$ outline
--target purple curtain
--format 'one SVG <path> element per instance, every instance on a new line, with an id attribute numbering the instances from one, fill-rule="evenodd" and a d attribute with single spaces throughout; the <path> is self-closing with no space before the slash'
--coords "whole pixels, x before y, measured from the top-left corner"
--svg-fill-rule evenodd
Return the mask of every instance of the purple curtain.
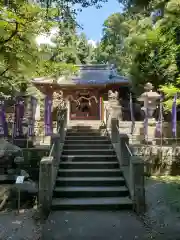
<path id="1" fill-rule="evenodd" d="M 37 106 L 37 99 L 35 97 L 31 96 L 30 99 L 30 107 L 31 115 L 29 116 L 28 125 L 28 135 L 30 136 L 34 136 L 35 119 L 35 115 Z"/>
<path id="2" fill-rule="evenodd" d="M 172 134 L 175 139 L 177 135 L 177 127 L 176 129 L 177 121 L 177 109 L 175 108 L 177 108 L 176 104 L 177 98 L 177 93 L 174 97 L 172 108 Z"/>
<path id="3" fill-rule="evenodd" d="M 0 100 L 0 136 L 3 137 L 7 137 L 8 135 L 8 125 L 6 120 L 5 109 L 5 104 L 4 100 Z"/>
<path id="4" fill-rule="evenodd" d="M 51 136 L 53 132 L 52 121 L 52 114 L 51 110 L 52 106 L 52 97 L 50 96 L 46 96 L 45 99 L 45 111 L 44 115 L 45 129 L 45 135 L 47 136 Z"/>
<path id="5" fill-rule="evenodd" d="M 25 102 L 23 97 L 17 97 L 16 99 L 15 110 L 14 127 L 13 136 L 16 137 L 23 136 L 23 121 L 25 110 L 25 106 L 24 104 Z"/>

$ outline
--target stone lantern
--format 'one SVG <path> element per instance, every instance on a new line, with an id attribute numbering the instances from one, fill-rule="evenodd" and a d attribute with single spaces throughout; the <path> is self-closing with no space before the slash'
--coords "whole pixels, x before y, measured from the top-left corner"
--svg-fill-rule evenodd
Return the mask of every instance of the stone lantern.
<path id="1" fill-rule="evenodd" d="M 156 93 L 158 92 L 153 91 L 153 85 L 151 83 L 147 83 L 144 88 L 145 90 L 146 91 L 142 94 L 141 95 L 138 100 L 139 101 L 144 103 L 144 107 L 143 105 L 142 109 L 144 112 L 146 116 L 147 114 L 148 120 L 152 121 L 156 120 L 152 118 L 154 112 L 157 106 L 157 100 L 161 99 L 160 98 L 160 94 Z"/>
<path id="2" fill-rule="evenodd" d="M 153 91 L 153 86 L 151 83 L 147 83 L 144 88 L 145 90 L 145 92 L 139 97 L 138 101 L 143 102 L 144 106 L 143 105 L 142 109 L 144 112 L 145 118 L 147 115 L 148 120 L 147 131 L 143 126 L 143 131 L 146 131 L 143 136 L 143 140 L 150 142 L 155 145 L 154 136 L 156 126 L 156 122 L 154 118 L 153 119 L 153 114 L 157 106 L 157 100 L 161 99 L 160 98 L 160 94 L 156 93 L 158 92 Z M 145 140 L 144 138 L 145 136 Z"/>

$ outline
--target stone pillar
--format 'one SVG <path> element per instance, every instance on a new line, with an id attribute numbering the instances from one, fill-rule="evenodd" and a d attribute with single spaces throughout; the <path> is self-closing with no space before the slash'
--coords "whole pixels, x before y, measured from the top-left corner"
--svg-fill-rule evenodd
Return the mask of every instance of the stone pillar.
<path id="1" fill-rule="evenodd" d="M 48 214 L 50 211 L 50 209 L 52 201 L 53 183 L 53 158 L 52 156 L 50 157 L 43 157 L 40 163 L 39 182 L 39 206 L 43 213 Z"/>
<path id="2" fill-rule="evenodd" d="M 146 205 L 145 204 L 145 191 L 144 172 L 144 164 L 143 160 L 140 157 L 136 156 L 131 156 L 130 159 L 130 184 L 131 194 L 133 202 L 134 209 L 137 213 L 138 214 L 144 213 Z"/>
<path id="3" fill-rule="evenodd" d="M 64 129 L 66 129 L 68 125 L 69 121 L 69 116 L 70 116 L 68 112 L 69 111 L 67 107 L 64 112 Z"/>
<path id="4" fill-rule="evenodd" d="M 103 104 L 104 112 L 104 116 L 103 117 L 105 118 L 102 119 L 106 125 L 108 129 L 107 118 L 108 105 L 108 101 L 104 101 Z"/>
<path id="5" fill-rule="evenodd" d="M 59 167 L 60 160 L 61 154 L 61 148 L 60 135 L 58 132 L 57 134 L 53 134 L 51 137 L 51 146 L 52 150 L 51 157 L 52 155 L 54 159 L 53 162 L 53 188 L 55 183 L 55 182 L 57 175 L 57 174 Z M 53 146 L 54 143 L 54 148 Z"/>
<path id="6" fill-rule="evenodd" d="M 69 125 L 70 119 L 70 102 L 71 101 L 67 100 L 67 125 Z"/>
<path id="7" fill-rule="evenodd" d="M 60 119 L 59 123 L 60 129 L 59 127 L 60 138 L 60 142 L 63 143 L 64 143 L 65 136 L 66 132 L 67 124 L 67 109 L 63 109 L 62 112 L 62 119 Z"/>
<path id="8" fill-rule="evenodd" d="M 59 165 L 60 155 L 60 135 L 58 132 L 57 134 L 53 134 L 51 137 L 51 147 L 52 147 L 54 143 L 54 148 L 51 150 L 54 152 L 52 152 L 54 159 L 54 166 L 55 166 Z"/>
<path id="9" fill-rule="evenodd" d="M 111 128 L 111 114 L 109 106 L 107 104 L 106 109 L 106 114 L 105 112 L 106 116 L 105 114 L 106 121 L 106 125 L 108 130 L 112 129 Z"/>
<path id="10" fill-rule="evenodd" d="M 119 125 L 118 124 L 118 120 L 114 118 L 112 118 L 111 121 L 111 137 L 112 143 L 117 143 L 119 139 L 119 133 L 118 129 Z"/>
<path id="11" fill-rule="evenodd" d="M 120 134 L 120 141 L 119 145 L 120 159 L 121 166 L 129 166 L 130 157 L 130 153 L 128 152 L 129 142 L 129 138 L 127 134 Z"/>
<path id="12" fill-rule="evenodd" d="M 67 110 L 66 108 L 64 109 L 60 109 L 58 112 L 57 116 L 57 120 L 58 124 L 57 125 L 57 130 L 59 134 L 60 132 L 60 136 L 61 140 L 64 140 L 64 130 L 66 129 L 67 125 Z"/>
<path id="13" fill-rule="evenodd" d="M 39 121 L 40 119 L 40 104 L 38 103 L 36 107 L 35 118 L 36 121 Z"/>

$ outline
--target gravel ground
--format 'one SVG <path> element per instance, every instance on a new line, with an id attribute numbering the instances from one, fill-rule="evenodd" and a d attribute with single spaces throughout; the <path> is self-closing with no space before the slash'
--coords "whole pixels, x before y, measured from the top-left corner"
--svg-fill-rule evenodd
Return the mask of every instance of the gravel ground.
<path id="1" fill-rule="evenodd" d="M 18 214 L 14 211 L 10 212 L 5 212 L 0 214 L 0 240 L 37 240 L 41 239 L 41 227 L 39 223 L 35 221 L 33 217 L 34 215 L 34 210 L 20 210 L 20 214 Z"/>
<path id="2" fill-rule="evenodd" d="M 149 235 L 147 230 L 140 220 L 138 219 L 136 215 L 131 212 L 123 211 L 113 211 L 115 212 L 107 211 L 63 211 L 59 212 L 52 212 L 49 217 L 43 229 L 42 240 L 93 240 L 121 240 L 147 240 Z"/>
<path id="3" fill-rule="evenodd" d="M 165 177 L 163 182 L 162 178 L 150 179 L 146 180 L 146 189 L 147 209 L 147 213 L 145 214 L 144 221 L 146 225 L 150 228 L 152 232 L 152 236 L 157 240 L 180 240 L 180 191 L 178 182 L 174 183 L 171 179 Z"/>
<path id="4" fill-rule="evenodd" d="M 163 180 L 159 178 L 157 179 L 147 179 L 146 185 L 147 212 L 143 218 L 144 226 L 134 214 L 126 212 L 90 212 L 86 211 L 80 212 L 81 211 L 73 212 L 54 212 L 50 214 L 47 222 L 43 226 L 34 219 L 35 211 L 34 209 L 28 210 L 22 210 L 18 216 L 15 211 L 7 212 L 0 212 L 0 240 L 57 240 L 61 239 L 65 240 L 74 239 L 72 240 L 91 239 L 113 239 L 111 240 L 122 239 L 128 240 L 137 239 L 145 240 L 143 239 L 168 240 L 180 240 L 180 179 L 175 182 L 168 179 Z"/>

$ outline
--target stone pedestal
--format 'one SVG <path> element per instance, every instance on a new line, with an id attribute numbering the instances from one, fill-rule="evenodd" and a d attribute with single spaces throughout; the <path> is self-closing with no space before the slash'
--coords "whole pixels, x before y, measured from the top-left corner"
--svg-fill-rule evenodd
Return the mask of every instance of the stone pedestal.
<path id="1" fill-rule="evenodd" d="M 148 119 L 147 135 L 147 136 L 146 140 L 144 137 L 144 142 L 150 144 L 155 145 L 156 143 L 155 135 L 156 127 L 156 123 L 155 119 Z M 145 138 L 145 130 L 143 127 L 143 134 Z"/>
<path id="2" fill-rule="evenodd" d="M 114 104 L 110 105 L 110 103 L 107 111 L 108 115 L 107 126 L 109 128 L 111 128 L 111 119 L 117 119 L 117 121 L 120 121 L 121 119 L 122 114 L 121 110 L 121 106 Z"/>
<path id="3" fill-rule="evenodd" d="M 130 161 L 130 177 L 131 195 L 132 197 L 134 210 L 135 210 L 137 214 L 141 214 L 145 212 L 146 208 L 145 199 L 145 189 L 144 170 L 144 163 L 142 159 L 140 157 L 136 156 L 131 156 Z"/>
<path id="4" fill-rule="evenodd" d="M 118 123 L 118 120 L 116 118 L 112 118 L 111 121 L 111 137 L 112 143 L 117 143 L 119 140 Z"/>
<path id="5" fill-rule="evenodd" d="M 42 210 L 43 213 L 48 214 L 50 211 L 51 204 L 52 200 L 53 184 L 53 178 L 54 180 L 53 171 L 53 157 L 51 156 L 49 157 L 43 157 L 43 158 L 40 163 L 39 182 L 39 206 Z"/>
<path id="6" fill-rule="evenodd" d="M 120 134 L 120 140 L 119 144 L 120 144 L 119 146 L 120 152 L 121 166 L 129 166 L 130 154 L 128 151 L 129 143 L 129 139 L 127 135 L 128 134 Z"/>

